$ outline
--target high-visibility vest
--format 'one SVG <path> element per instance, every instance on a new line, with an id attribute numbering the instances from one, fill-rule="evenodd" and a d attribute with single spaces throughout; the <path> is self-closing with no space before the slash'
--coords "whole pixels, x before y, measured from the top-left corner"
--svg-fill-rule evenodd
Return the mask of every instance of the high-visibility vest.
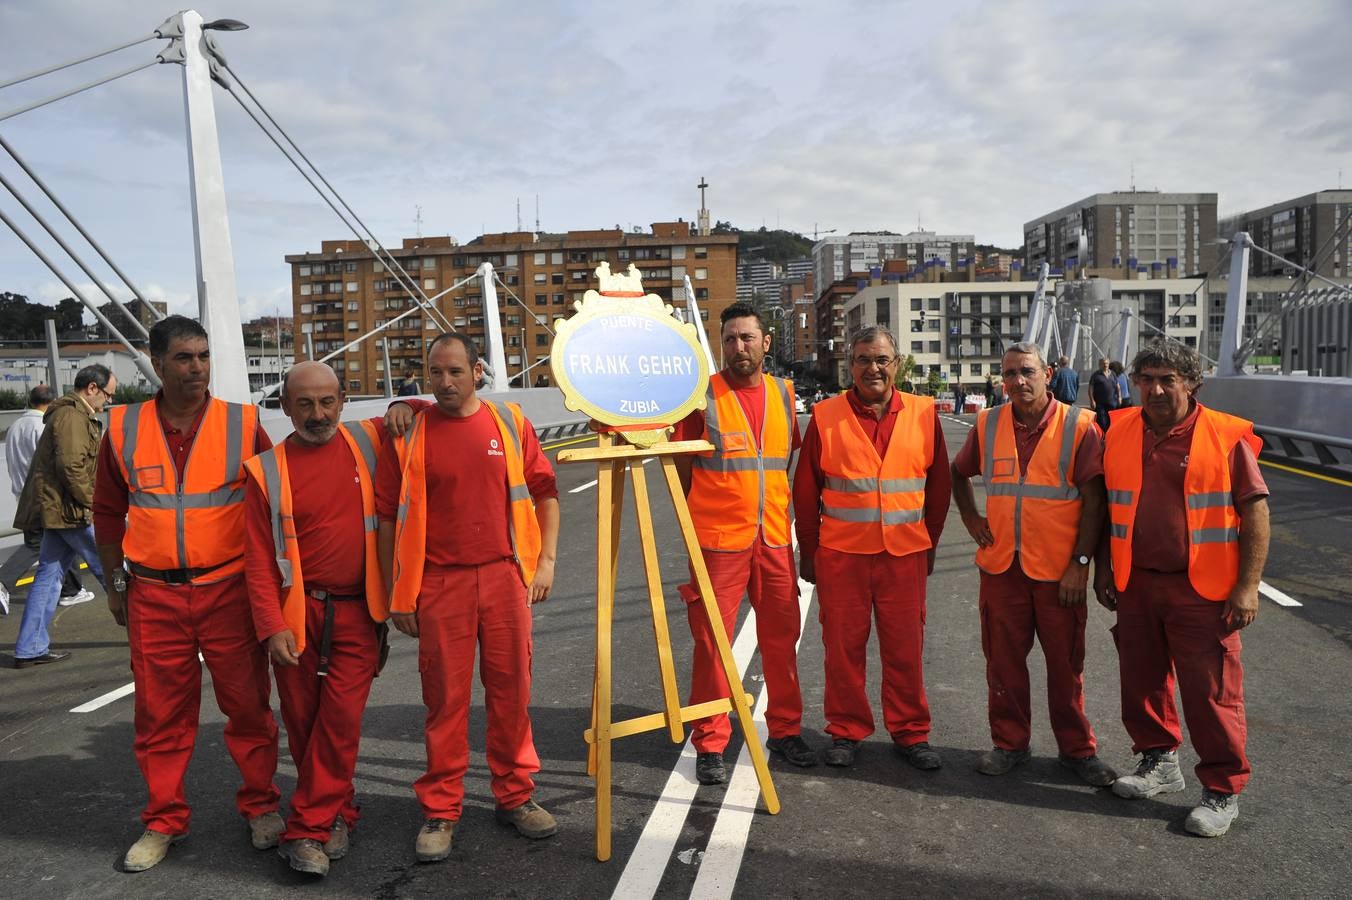
<path id="1" fill-rule="evenodd" d="M 752 546 L 759 530 L 767 547 L 783 547 L 791 544 L 789 511 L 790 491 L 788 478 L 794 411 L 792 382 L 764 375 L 765 387 L 761 435 L 756 439 L 736 394 L 719 372 L 710 377 L 706 400 L 704 438 L 716 447 L 711 454 L 694 456 L 688 505 L 701 548 L 718 551 L 740 551 Z"/>
<path id="2" fill-rule="evenodd" d="M 180 480 L 160 422 L 156 400 L 111 408 L 109 438 L 122 475 L 129 489 L 127 523 L 122 549 L 127 561 L 150 570 L 211 570 L 189 577 L 191 583 L 215 583 L 243 572 L 245 460 L 254 455 L 258 418 L 257 408 L 209 397 Z"/>
<path id="3" fill-rule="evenodd" d="M 842 394 L 818 403 L 813 411 L 821 444 L 821 467 L 826 480 L 820 498 L 821 516 L 820 545 L 848 553 L 871 554 L 885 551 L 896 557 L 931 548 L 932 544 L 924 522 L 926 477 L 934 455 L 934 399 L 905 394 L 897 416 L 885 458 L 881 458 L 858 422 L 847 395 Z"/>
<path id="4" fill-rule="evenodd" d="M 975 560 L 979 568 L 993 575 L 1008 571 L 1017 552 L 1024 575 L 1036 581 L 1059 581 L 1069 564 L 1079 530 L 1081 497 L 1071 477 L 1079 448 L 1093 421 L 1093 413 L 1086 409 L 1075 410 L 1060 401 L 1050 400 L 1055 409 L 1028 462 L 1026 473 L 1021 474 L 1016 446 L 1013 409 L 1007 404 L 979 412 L 975 425 L 986 497 L 986 516 L 995 543 L 977 549 Z"/>
<path id="5" fill-rule="evenodd" d="M 298 652 L 304 652 L 306 641 L 306 590 L 293 511 L 293 496 L 289 478 L 286 441 L 245 462 L 246 470 L 268 498 L 276 561 L 283 589 L 282 618 L 295 638 Z M 364 536 L 365 595 L 368 609 L 374 621 L 384 621 L 388 614 L 388 605 L 376 551 L 377 523 L 374 484 L 381 440 L 377 425 L 367 419 L 359 422 L 343 423 L 338 430 L 355 459 L 362 500 L 361 517 Z"/>
<path id="6" fill-rule="evenodd" d="M 396 524 L 393 586 L 390 599 L 390 611 L 396 613 L 410 613 L 416 610 L 426 557 L 427 513 L 425 457 L 426 447 L 426 416 L 434 412 L 429 406 L 417 414 L 409 431 L 395 442 L 401 465 L 401 488 Z M 482 400 L 494 419 L 501 436 L 507 473 L 506 489 L 509 505 L 509 532 L 514 556 L 524 583 L 529 586 L 534 578 L 541 549 L 541 535 L 533 501 L 525 477 L 521 436 L 528 425 L 518 404 Z"/>
<path id="7" fill-rule="evenodd" d="M 1244 440 L 1257 456 L 1263 443 L 1253 432 L 1252 422 L 1199 406 L 1199 414 L 1192 434 L 1183 486 L 1183 496 L 1177 500 L 1186 504 L 1189 581 L 1198 594 L 1213 601 L 1226 601 L 1238 578 L 1240 517 L 1234 507 L 1229 459 L 1232 449 Z M 1119 592 L 1128 586 L 1132 565 L 1132 538 L 1142 483 L 1144 426 L 1140 406 L 1111 412 L 1112 422 L 1105 438 L 1104 468 L 1109 512 L 1110 546 L 1115 585 Z M 1173 498 L 1158 498 L 1171 503 Z"/>

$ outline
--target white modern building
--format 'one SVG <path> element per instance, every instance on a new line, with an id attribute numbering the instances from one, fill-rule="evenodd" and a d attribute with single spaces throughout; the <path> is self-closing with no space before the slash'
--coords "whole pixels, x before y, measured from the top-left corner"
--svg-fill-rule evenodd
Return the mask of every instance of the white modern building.
<path id="1" fill-rule="evenodd" d="M 915 231 L 905 234 L 882 232 L 826 236 L 813 245 L 812 251 L 814 280 L 819 290 L 852 274 L 863 273 L 890 260 L 905 260 L 911 270 L 921 268 L 928 260 L 940 260 L 949 271 L 955 271 L 960 261 L 973 258 L 975 251 L 975 236 L 970 234 L 940 234 L 929 231 Z"/>

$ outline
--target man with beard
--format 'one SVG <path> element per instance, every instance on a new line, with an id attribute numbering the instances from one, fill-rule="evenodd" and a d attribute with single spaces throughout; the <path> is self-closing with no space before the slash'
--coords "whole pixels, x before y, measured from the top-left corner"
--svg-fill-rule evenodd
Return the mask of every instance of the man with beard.
<path id="1" fill-rule="evenodd" d="M 876 617 L 882 670 L 882 699 L 885 723 L 897 752 L 918 770 L 936 770 L 943 762 L 928 742 L 931 720 L 924 688 L 922 667 L 926 585 L 949 506 L 951 483 L 946 447 L 933 398 L 900 393 L 893 387 L 899 361 L 896 340 L 887 328 L 870 325 L 855 332 L 850 342 L 851 390 L 815 405 L 795 475 L 794 502 L 802 578 L 817 583 L 825 656 L 824 711 L 833 745 L 823 756 L 827 765 L 847 767 L 854 764 L 858 744 L 875 730 L 866 688 L 866 655 L 872 622 Z"/>
<path id="2" fill-rule="evenodd" d="M 342 385 L 330 366 L 313 361 L 298 363 L 282 379 L 281 403 L 296 429 L 285 442 L 245 462 L 250 478 L 246 491 L 246 569 L 256 635 L 266 645 L 274 667 L 291 756 L 297 768 L 297 782 L 280 852 L 294 870 L 321 876 L 347 851 L 349 832 L 359 817 L 353 786 L 363 712 L 379 663 L 381 640 L 378 625 L 387 616 L 387 601 L 376 556 L 374 483 L 381 439 L 376 421 L 340 424 L 344 400 Z"/>
<path id="3" fill-rule="evenodd" d="M 427 771 L 414 785 L 426 819 L 414 846 L 418 862 L 436 862 L 450 855 L 454 828 L 461 816 L 468 759 L 468 720 L 475 653 L 478 649 L 487 717 L 486 751 L 498 821 L 533 839 L 548 838 L 558 830 L 553 816 L 534 802 L 534 774 L 539 768 L 529 713 L 532 642 L 531 605 L 548 599 L 553 583 L 559 519 L 556 480 L 531 425 L 516 404 L 480 401 L 475 390 L 484 368 L 472 340 L 459 332 L 438 336 L 429 346 L 426 373 L 436 404 L 417 411 L 410 429 L 387 448 L 377 473 L 378 552 L 395 628 L 419 641 L 419 664 L 426 718 Z"/>
<path id="4" fill-rule="evenodd" d="M 769 701 L 766 716 L 770 750 L 796 766 L 815 766 L 816 754 L 801 738 L 802 703 L 795 656 L 802 623 L 791 543 L 788 466 L 799 441 L 792 383 L 761 372 L 771 339 L 757 310 L 748 303 L 735 303 L 720 314 L 724 368 L 710 377 L 705 411 L 695 411 L 678 425 L 674 440 L 707 440 L 716 446 L 710 455 L 676 458 L 698 540 L 726 633 L 732 635 L 743 596 L 748 596 L 756 615 L 756 631 Z M 694 645 L 689 705 L 729 696 L 727 682 L 720 666 L 708 618 L 693 580 L 679 589 L 686 604 Z M 723 783 L 728 778 L 722 755 L 732 732 L 727 713 L 695 720 L 691 740 L 697 752 L 696 777 L 703 784 Z"/>

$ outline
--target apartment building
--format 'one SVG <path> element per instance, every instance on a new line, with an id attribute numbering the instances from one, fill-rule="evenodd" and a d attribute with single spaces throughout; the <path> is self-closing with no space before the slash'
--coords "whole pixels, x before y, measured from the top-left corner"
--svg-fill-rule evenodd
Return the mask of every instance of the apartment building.
<path id="1" fill-rule="evenodd" d="M 970 234 L 941 234 L 923 230 L 902 234 L 887 232 L 856 233 L 826 236 L 814 244 L 812 250 L 814 280 L 820 288 L 893 260 L 904 262 L 913 270 L 932 260 L 942 260 L 950 270 L 956 269 L 961 261 L 972 258 L 975 253 L 975 236 Z"/>
<path id="2" fill-rule="evenodd" d="M 1031 273 L 1046 261 L 1053 271 L 1070 274 L 1078 270 L 1123 267 L 1134 269 L 1158 264 L 1183 274 L 1214 273 L 1217 260 L 1217 195 L 1213 193 L 1168 193 L 1136 190 L 1095 194 L 1024 223 L 1024 263 Z"/>
<path id="3" fill-rule="evenodd" d="M 712 345 L 718 347 L 718 314 L 737 297 L 736 234 L 698 236 L 687 221 L 654 223 L 650 232 L 641 233 L 612 229 L 551 234 L 523 232 L 486 234 L 460 246 L 447 237 L 406 238 L 391 253 L 456 330 L 469 334 L 486 350 L 482 285 L 477 279 L 455 286 L 489 262 L 503 283 L 496 286 L 508 375 L 513 386 L 521 386 L 522 370 L 528 385 L 550 384 L 547 361 L 553 320 L 570 315 L 587 290 L 599 288 L 593 270 L 604 260 L 616 271 L 624 271 L 632 262 L 643 272 L 645 289 L 684 309 L 684 277 L 689 274 Z M 285 256 L 292 271 L 293 302 L 298 344 L 318 358 L 341 351 L 331 362 L 352 394 L 381 394 L 389 378 L 392 388 L 401 384 L 405 369 L 421 371 L 426 343 L 439 332 L 437 321 L 413 303 L 397 277 L 361 241 L 323 241 L 319 251 Z M 375 337 L 350 348 L 349 343 L 381 325 L 386 348 Z"/>
<path id="4" fill-rule="evenodd" d="M 1225 218 L 1220 227 L 1221 236 L 1229 238 L 1236 232 L 1247 232 L 1257 245 L 1278 256 L 1302 266 L 1314 265 L 1315 271 L 1327 277 L 1352 275 L 1352 228 L 1345 228 L 1335 243 L 1330 243 L 1340 224 L 1352 215 L 1352 190 L 1325 190 Z M 1295 270 L 1259 252 L 1251 252 L 1249 272 L 1255 276 L 1278 276 L 1295 274 Z"/>
<path id="5" fill-rule="evenodd" d="M 983 385 L 987 376 L 999 379 L 1002 350 L 1022 338 L 1036 285 L 1034 281 L 897 282 L 884 280 L 875 274 L 842 304 L 841 336 L 845 341 L 854 330 L 865 325 L 885 325 L 897 336 L 900 354 L 915 357 L 914 382 L 921 383 L 933 373 L 947 384 Z M 1089 370 L 1100 355 L 1115 355 L 1123 320 L 1122 309 L 1132 310 L 1130 353 L 1161 331 L 1200 350 L 1206 323 L 1206 282 L 1202 279 L 1095 279 L 1073 282 L 1050 279 L 1046 290 L 1058 299 L 1056 308 L 1062 344 L 1047 349 L 1050 356 L 1068 352 L 1075 313 L 1080 315 L 1080 337 L 1074 365 L 1083 372 Z M 847 372 L 848 347 L 841 340 L 837 364 L 841 373 Z"/>

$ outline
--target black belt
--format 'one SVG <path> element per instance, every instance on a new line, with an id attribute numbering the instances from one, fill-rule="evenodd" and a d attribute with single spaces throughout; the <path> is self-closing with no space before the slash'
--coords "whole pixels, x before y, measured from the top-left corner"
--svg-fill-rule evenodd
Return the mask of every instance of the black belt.
<path id="1" fill-rule="evenodd" d="M 238 561 L 241 557 L 237 556 L 212 566 L 192 568 L 184 568 L 160 570 L 152 568 L 127 560 L 126 565 L 129 572 L 139 577 L 152 579 L 169 585 L 182 585 L 191 584 L 194 579 L 210 573 Z"/>
<path id="2" fill-rule="evenodd" d="M 332 641 L 332 630 L 334 619 L 334 602 L 350 602 L 364 599 L 364 594 L 340 594 L 320 589 L 306 589 L 306 595 L 325 603 L 325 611 L 319 653 L 319 662 L 316 674 L 320 677 L 327 677 Z"/>

